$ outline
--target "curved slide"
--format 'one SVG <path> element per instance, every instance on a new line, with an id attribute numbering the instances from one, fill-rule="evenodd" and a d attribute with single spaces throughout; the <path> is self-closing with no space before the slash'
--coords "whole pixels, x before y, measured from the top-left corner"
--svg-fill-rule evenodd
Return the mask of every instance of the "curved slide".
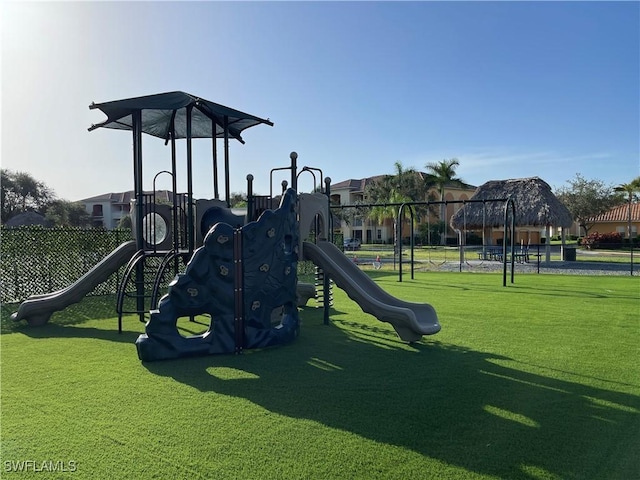
<path id="1" fill-rule="evenodd" d="M 316 244 L 308 242 L 303 242 L 303 255 L 328 273 L 338 286 L 346 292 L 348 296 L 358 303 L 364 312 L 371 314 L 381 321 L 390 323 L 394 328 L 402 340 L 409 342 L 419 341 L 423 335 L 435 334 L 441 330 L 435 310 L 431 305 L 414 303 L 403 301 L 389 294 L 379 286 L 332 243 L 324 241 L 320 241 Z"/>
<path id="2" fill-rule="evenodd" d="M 17 312 L 11 315 L 12 319 L 16 321 L 24 319 L 32 326 L 38 326 L 47 323 L 53 313 L 63 309 L 72 304 L 78 302 L 98 285 L 107 279 L 122 266 L 126 264 L 137 250 L 135 241 L 130 241 L 122 244 L 101 261 L 88 272 L 68 287 L 45 295 L 34 295 L 21 303 Z"/>

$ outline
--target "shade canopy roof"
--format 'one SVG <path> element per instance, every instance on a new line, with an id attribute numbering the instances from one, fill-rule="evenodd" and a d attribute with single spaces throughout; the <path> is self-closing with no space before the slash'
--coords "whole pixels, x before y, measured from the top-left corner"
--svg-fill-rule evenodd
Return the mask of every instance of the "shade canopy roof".
<path id="1" fill-rule="evenodd" d="M 114 129 L 133 130 L 133 116 L 134 112 L 140 111 L 142 120 L 142 132 L 157 137 L 168 140 L 172 137 L 176 139 L 187 138 L 187 112 L 191 109 L 191 138 L 224 138 L 226 125 L 230 139 L 234 138 L 243 143 L 241 132 L 246 129 L 259 124 L 274 125 L 271 121 L 215 103 L 181 91 L 170 92 L 101 103 L 92 103 L 88 108 L 101 110 L 107 117 L 106 121 L 90 126 L 89 131 L 102 127 Z"/>
<path id="2" fill-rule="evenodd" d="M 512 198 L 516 206 L 515 222 L 516 226 L 531 226 L 544 227 L 548 225 L 567 228 L 571 226 L 573 222 L 572 215 L 562 202 L 553 194 L 550 186 L 537 176 L 528 178 L 489 181 L 477 188 L 470 200 L 483 200 Z M 488 202 L 484 203 L 467 203 L 451 217 L 450 224 L 453 228 L 459 229 L 466 228 L 499 227 L 504 226 L 504 202 Z"/>

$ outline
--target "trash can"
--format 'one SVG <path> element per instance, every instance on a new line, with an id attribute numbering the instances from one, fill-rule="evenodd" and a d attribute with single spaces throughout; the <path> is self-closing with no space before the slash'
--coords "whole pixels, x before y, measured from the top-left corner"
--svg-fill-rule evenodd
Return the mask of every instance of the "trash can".
<path id="1" fill-rule="evenodd" d="M 576 261 L 576 248 L 574 247 L 565 247 L 563 251 L 563 260 L 566 261 Z"/>

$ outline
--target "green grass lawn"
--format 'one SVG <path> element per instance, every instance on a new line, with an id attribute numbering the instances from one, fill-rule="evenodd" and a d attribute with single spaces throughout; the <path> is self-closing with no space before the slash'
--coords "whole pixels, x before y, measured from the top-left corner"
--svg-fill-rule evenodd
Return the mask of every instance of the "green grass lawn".
<path id="1" fill-rule="evenodd" d="M 432 303 L 440 316 L 442 332 L 410 346 L 399 341 L 392 328 L 365 313 L 338 288 L 329 326 L 322 325 L 322 310 L 304 307 L 300 337 L 292 345 L 233 356 L 216 356 L 141 364 L 133 343 L 144 326 L 129 316 L 119 336 L 111 297 L 93 297 L 54 315 L 52 322 L 41 329 L 13 325 L 7 317 L 16 307 L 2 308 L 1 363 L 1 478 L 176 479 L 640 479 L 640 368 L 639 359 L 640 281 L 637 277 L 518 275 L 515 284 L 502 288 L 500 275 L 433 272 L 399 283 L 395 272 L 369 272 L 387 291 L 403 299 Z M 57 472 L 13 472 L 22 461 L 34 461 L 38 470 L 57 468 Z M 202 325 L 185 323 L 185 330 L 200 331 Z"/>

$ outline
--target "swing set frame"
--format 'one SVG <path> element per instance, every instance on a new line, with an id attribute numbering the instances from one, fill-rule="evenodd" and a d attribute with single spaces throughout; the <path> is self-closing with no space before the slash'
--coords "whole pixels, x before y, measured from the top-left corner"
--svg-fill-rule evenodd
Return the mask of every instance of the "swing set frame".
<path id="1" fill-rule="evenodd" d="M 449 204 L 462 204 L 461 208 L 470 203 L 483 203 L 483 253 L 485 247 L 484 234 L 486 218 L 485 209 L 486 202 L 500 202 L 505 203 L 503 228 L 504 232 L 504 239 L 508 239 L 508 232 L 511 231 L 510 240 L 510 251 L 515 252 L 515 223 L 516 209 L 515 202 L 511 197 L 503 198 L 468 200 L 422 201 L 359 204 L 331 205 L 330 209 L 385 207 L 398 207 L 395 236 L 397 244 L 394 248 L 394 268 L 396 248 L 399 256 L 399 264 L 398 281 L 402 282 L 403 278 L 402 259 L 402 248 L 403 220 L 405 211 L 407 207 L 410 215 L 410 242 L 411 258 L 410 263 L 411 279 L 414 279 L 414 213 L 413 206 L 420 206 L 445 205 L 445 209 Z M 507 286 L 507 267 L 508 261 L 507 242 L 503 241 L 502 249 L 503 277 L 503 286 Z M 514 284 L 514 255 L 510 255 L 511 275 L 510 283 Z M 428 215 L 427 222 L 430 227 L 430 219 Z M 466 215 L 464 229 L 466 233 Z M 458 248 L 465 248 L 462 244 Z M 460 261 L 460 270 L 462 263 Z"/>

